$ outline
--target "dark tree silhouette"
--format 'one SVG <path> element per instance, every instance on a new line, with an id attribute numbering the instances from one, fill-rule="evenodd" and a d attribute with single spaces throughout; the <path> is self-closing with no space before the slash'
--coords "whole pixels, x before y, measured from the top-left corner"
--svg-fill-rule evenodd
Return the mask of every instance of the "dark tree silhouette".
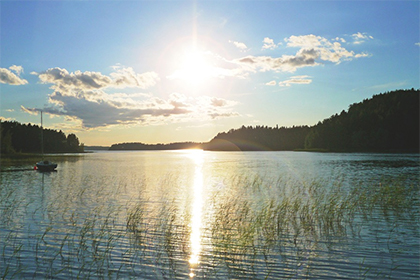
<path id="1" fill-rule="evenodd" d="M 288 150 L 303 149 L 304 147 L 305 139 L 310 130 L 308 126 L 300 126 L 289 128 L 284 127 L 276 128 L 264 126 L 254 126 L 256 127 L 249 126 L 247 127 L 243 126 L 238 129 L 232 129 L 226 133 L 224 132 L 220 133 L 208 143 L 204 145 L 203 149 L 212 150 L 230 150 L 253 151 L 275 151 Z"/>
<path id="2" fill-rule="evenodd" d="M 334 151 L 399 152 L 419 152 L 419 103 L 420 91 L 412 89 L 410 90 L 401 90 L 375 95 L 370 99 L 366 99 L 362 102 L 353 104 L 349 106 L 348 112 L 343 111 L 340 115 L 335 115 L 318 123 L 316 126 L 312 127 L 305 141 L 305 148 L 310 149 L 324 149 Z"/>
<path id="3" fill-rule="evenodd" d="M 311 150 L 361 152 L 419 152 L 419 90 L 413 89 L 409 90 L 401 90 L 375 95 L 370 99 L 366 99 L 361 102 L 350 105 L 348 111 L 343 111 L 328 118 L 311 127 L 307 126 L 280 127 L 254 126 L 243 126 L 238 129 L 232 129 L 227 132 L 218 133 L 209 143 L 178 143 L 150 145 L 141 143 L 124 143 L 112 145 L 111 150 L 160 150 L 194 148 L 202 148 L 208 150 L 241 151 L 277 151 L 306 149 Z"/>
<path id="4" fill-rule="evenodd" d="M 11 154 L 16 152 L 29 153 L 41 153 L 41 130 L 40 126 L 29 124 L 22 124 L 15 121 L 11 122 L 7 121 L 5 122 L 1 122 L 1 154 Z M 75 134 L 70 134 L 67 136 L 62 132 L 44 128 L 43 135 L 44 133 L 44 150 L 46 153 L 59 152 L 83 152 L 83 144 L 79 144 L 79 140 Z"/>

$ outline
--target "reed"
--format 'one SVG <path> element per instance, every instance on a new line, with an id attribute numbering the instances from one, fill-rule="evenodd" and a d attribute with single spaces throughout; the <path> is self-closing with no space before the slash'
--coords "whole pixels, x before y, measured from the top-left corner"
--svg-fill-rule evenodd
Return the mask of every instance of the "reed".
<path id="1" fill-rule="evenodd" d="M 83 181 L 76 190 L 63 185 L 61 193 L 45 193 L 49 197 L 47 205 L 38 205 L 36 201 L 26 199 L 11 183 L 1 185 L 0 200 L 0 278 L 7 279 L 31 277 L 36 278 L 132 278 L 139 277 L 186 278 L 193 267 L 196 276 L 204 278 L 254 278 L 265 279 L 288 278 L 309 278 L 313 275 L 323 275 L 321 268 L 317 266 L 319 259 L 334 255 L 337 250 L 343 250 L 353 242 L 371 242 L 372 231 L 376 231 L 377 246 L 391 255 L 393 262 L 388 271 L 380 270 L 364 259 L 359 260 L 359 279 L 381 276 L 391 277 L 399 271 L 399 253 L 395 244 L 403 244 L 402 248 L 418 241 L 419 206 L 418 202 L 419 186 L 403 181 L 386 181 L 373 185 L 356 182 L 349 187 L 340 180 L 333 182 L 311 181 L 294 181 L 286 177 L 269 182 L 258 176 L 236 176 L 223 179 L 223 188 L 209 186 L 203 210 L 201 233 L 202 250 L 199 263 L 192 266 L 188 262 L 192 249 L 190 239 L 192 232 L 191 196 L 182 197 L 188 202 L 182 202 L 180 197 L 169 191 L 179 191 L 187 182 L 173 174 L 159 180 L 152 182 L 141 179 L 130 183 L 137 184 L 138 196 L 133 196 L 122 205 L 114 202 L 113 198 L 123 195 L 130 189 L 126 181 L 107 178 Z M 24 224 L 28 215 L 40 221 L 29 229 Z M 114 188 L 102 189 L 98 187 L 106 181 L 113 180 Z M 155 184 L 153 192 L 144 192 L 148 184 Z M 416 222 L 410 227 L 403 223 L 410 220 Z M 408 241 L 403 236 L 412 236 Z"/>

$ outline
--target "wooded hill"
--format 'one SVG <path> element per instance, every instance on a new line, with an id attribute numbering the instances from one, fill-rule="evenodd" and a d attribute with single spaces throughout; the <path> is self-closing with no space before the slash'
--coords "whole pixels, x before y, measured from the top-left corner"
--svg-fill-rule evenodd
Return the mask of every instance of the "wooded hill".
<path id="1" fill-rule="evenodd" d="M 311 127 L 307 126 L 279 127 L 257 126 L 243 126 L 238 129 L 233 129 L 218 134 L 209 143 L 179 143 L 151 145 L 140 143 L 125 143 L 112 145 L 110 150 L 158 150 L 196 148 L 201 148 L 206 150 L 229 151 L 259 151 L 312 150 L 352 152 L 419 152 L 419 102 L 420 90 L 400 90 L 374 95 L 371 99 L 366 99 L 361 102 L 350 105 L 348 110 L 332 116 Z"/>
<path id="2" fill-rule="evenodd" d="M 300 126 L 288 128 L 286 127 L 278 127 L 258 126 L 254 127 L 250 126 L 247 127 L 243 126 L 238 129 L 232 129 L 227 132 L 220 133 L 209 142 L 203 145 L 203 149 L 208 150 L 231 151 L 266 151 L 264 150 L 281 151 L 303 149 L 304 147 L 306 137 L 310 131 L 309 126 Z"/>
<path id="3" fill-rule="evenodd" d="M 24 124 L 14 121 L 2 121 L 0 126 L 1 130 L 1 154 L 4 155 L 18 153 L 41 153 L 41 126 L 29 124 Z M 45 153 L 81 152 L 85 151 L 83 145 L 79 143 L 79 140 L 75 134 L 70 134 L 66 136 L 63 132 L 44 128 L 43 132 L 44 140 L 44 149 Z"/>
<path id="4" fill-rule="evenodd" d="M 243 126 L 239 129 L 233 129 L 226 133 L 220 133 L 203 147 L 207 150 L 295 150 L 301 149 L 312 150 L 358 152 L 419 152 L 419 102 L 420 90 L 400 90 L 374 95 L 371 99 L 366 99 L 361 102 L 350 105 L 348 111 L 343 110 L 340 114 L 336 114 L 312 127 L 303 126 L 288 128 L 283 127 L 279 128 L 264 127 L 260 126 L 254 127 L 247 127 Z"/>
<path id="5" fill-rule="evenodd" d="M 320 148 L 335 151 L 390 152 L 419 152 L 419 103 L 420 90 L 410 90 L 401 90 L 375 95 L 370 99 L 366 99 L 361 102 L 350 105 L 348 111 L 344 111 L 320 122 L 312 128 L 305 141 L 305 148 L 309 149 L 314 148 Z"/>

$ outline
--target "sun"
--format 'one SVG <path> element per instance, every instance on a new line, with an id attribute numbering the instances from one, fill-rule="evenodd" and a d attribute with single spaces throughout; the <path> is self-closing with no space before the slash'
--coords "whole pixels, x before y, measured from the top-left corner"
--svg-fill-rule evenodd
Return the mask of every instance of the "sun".
<path id="1" fill-rule="evenodd" d="M 185 75 L 184 79 L 185 78 L 191 81 L 192 82 L 201 82 L 207 78 L 209 78 L 211 73 L 210 71 L 210 67 L 204 56 L 201 53 L 197 52 L 192 52 L 194 53 L 188 54 L 185 56 L 183 64 L 181 68 Z"/>
<path id="2" fill-rule="evenodd" d="M 199 86 L 205 85 L 212 76 L 213 68 L 208 58 L 208 56 L 205 52 L 196 50 L 192 49 L 194 50 L 185 51 L 183 55 L 179 58 L 177 63 L 175 72 L 167 78 L 171 79 L 178 79 L 187 84 L 191 86 Z"/>

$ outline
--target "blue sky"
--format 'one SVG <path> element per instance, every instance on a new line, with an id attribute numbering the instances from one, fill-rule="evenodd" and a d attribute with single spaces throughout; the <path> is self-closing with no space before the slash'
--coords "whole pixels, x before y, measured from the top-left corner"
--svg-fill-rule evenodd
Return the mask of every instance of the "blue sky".
<path id="1" fill-rule="evenodd" d="M 208 141 L 219 132 L 246 125 L 282 126 L 311 125 L 375 94 L 398 89 L 419 88 L 419 72 L 420 34 L 419 23 L 420 5 L 418 1 L 1 1 L 0 117 L 4 120 L 14 120 L 24 123 L 40 123 L 39 110 L 45 111 L 44 126 L 76 134 L 85 145 L 109 145 L 122 142 L 164 143 L 183 141 Z"/>

